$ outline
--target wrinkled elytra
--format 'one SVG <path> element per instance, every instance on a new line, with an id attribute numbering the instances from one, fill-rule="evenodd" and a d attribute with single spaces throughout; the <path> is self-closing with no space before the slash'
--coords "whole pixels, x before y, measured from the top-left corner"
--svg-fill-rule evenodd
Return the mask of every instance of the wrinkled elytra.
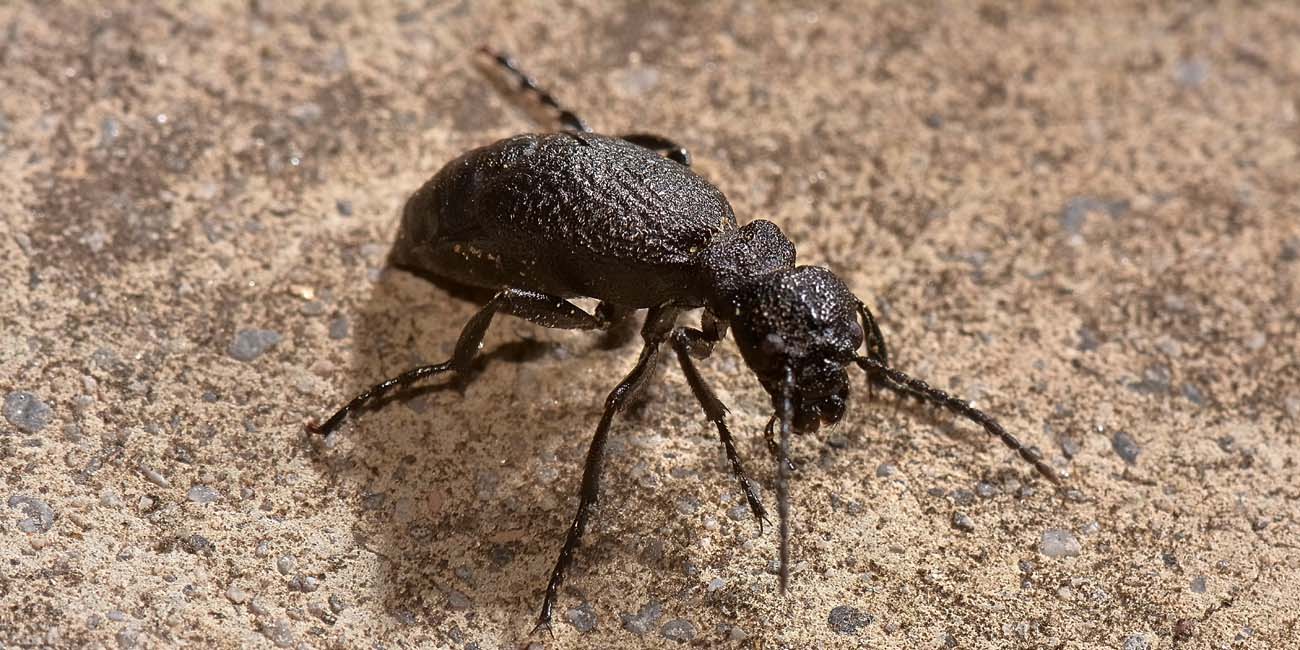
<path id="1" fill-rule="evenodd" d="M 744 360 L 770 396 L 774 412 L 766 428 L 767 445 L 775 457 L 780 539 L 779 589 L 784 592 L 789 578 L 789 434 L 813 432 L 844 417 L 850 394 L 847 368 L 853 364 L 865 371 L 867 384 L 940 406 L 983 426 L 1053 482 L 1060 482 L 1051 467 L 983 412 L 890 366 L 886 346 L 870 310 L 829 269 L 795 265 L 796 249 L 774 223 L 757 219 L 740 228 L 723 193 L 691 170 L 688 151 L 669 139 L 649 134 L 598 136 L 504 55 L 483 50 L 544 104 L 557 111 L 567 131 L 516 136 L 467 152 L 449 163 L 408 200 L 390 261 L 397 267 L 497 292 L 463 327 L 450 360 L 408 371 L 363 391 L 321 425 L 308 424 L 312 432 L 329 434 L 353 412 L 392 390 L 445 372 L 468 372 L 493 315 L 503 312 L 549 328 L 606 330 L 641 308 L 648 310 L 641 332 L 643 346 L 636 364 L 608 396 L 585 462 L 578 508 L 545 591 L 536 630 L 549 627 L 558 592 L 597 499 L 608 434 L 614 417 L 651 376 L 664 344 L 670 345 L 702 410 L 716 428 L 733 473 L 761 530 L 767 514 L 746 476 L 726 422 L 727 410 L 699 373 L 692 359 L 705 359 L 730 328 Z M 683 311 L 703 307 L 700 329 L 676 324 Z M 569 301 L 576 296 L 599 300 L 593 315 Z"/>

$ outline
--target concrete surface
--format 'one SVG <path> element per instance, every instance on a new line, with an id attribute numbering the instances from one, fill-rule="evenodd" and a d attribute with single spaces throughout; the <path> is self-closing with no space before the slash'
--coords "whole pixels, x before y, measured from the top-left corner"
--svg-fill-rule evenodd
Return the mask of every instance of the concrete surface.
<path id="1" fill-rule="evenodd" d="M 576 647 L 925 648 L 1295 648 L 1300 641 L 1300 379 L 1297 278 L 1300 274 L 1300 6 L 1290 2 L 1156 3 L 850 3 L 814 10 L 783 3 L 499 5 L 419 3 L 128 3 L 4 3 L 0 8 L 0 329 L 0 502 L 0 640 L 4 647 Z M 679 137 L 743 219 L 775 219 L 799 245 L 802 261 L 828 265 L 877 308 L 900 367 L 976 400 L 1070 476 L 1056 491 L 970 424 L 862 393 L 839 428 L 797 440 L 793 590 L 776 594 L 774 533 L 758 536 L 678 370 L 665 371 L 649 401 L 617 424 L 602 506 L 562 595 L 555 637 L 526 635 L 575 501 L 580 464 L 606 392 L 634 360 L 634 349 L 601 350 L 594 338 L 501 319 L 487 337 L 491 360 L 465 392 L 426 390 L 347 425 L 334 448 L 314 449 L 301 428 L 360 388 L 420 361 L 442 359 L 475 306 L 383 265 L 402 201 L 458 151 L 549 124 L 474 61 L 478 43 L 503 46 L 602 131 L 652 130 Z M 774 473 L 761 441 L 766 401 L 729 342 L 703 368 L 731 409 L 742 452 L 766 486 Z"/>

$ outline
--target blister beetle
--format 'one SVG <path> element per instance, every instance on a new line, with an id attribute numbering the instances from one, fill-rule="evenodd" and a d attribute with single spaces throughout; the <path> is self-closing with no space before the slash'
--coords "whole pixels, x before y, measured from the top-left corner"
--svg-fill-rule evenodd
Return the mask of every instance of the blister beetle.
<path id="1" fill-rule="evenodd" d="M 704 415 L 716 428 L 731 469 L 761 530 L 767 514 L 746 474 L 726 421 L 727 410 L 695 367 L 694 360 L 707 358 L 730 329 L 744 360 L 769 395 L 774 412 L 766 428 L 767 444 L 775 457 L 780 545 L 779 588 L 784 594 L 789 574 L 790 433 L 811 433 L 844 417 L 850 395 L 849 366 L 863 369 L 868 384 L 942 407 L 983 426 L 1055 484 L 1060 479 L 1048 464 L 982 411 L 890 366 L 886 345 L 871 311 L 829 269 L 796 265 L 796 248 L 774 223 L 759 219 L 740 227 L 723 192 L 691 170 L 688 150 L 667 138 L 650 134 L 598 135 L 506 56 L 484 48 L 484 52 L 545 105 L 557 111 L 565 131 L 511 137 L 468 152 L 451 161 L 408 199 L 390 261 L 398 268 L 496 292 L 463 328 L 449 361 L 408 370 L 357 395 L 321 425 L 308 424 L 310 431 L 329 435 L 353 412 L 395 389 L 445 373 L 468 372 L 493 316 L 501 312 L 550 328 L 605 330 L 637 310 L 648 310 L 641 332 L 643 347 L 633 368 L 609 393 L 586 458 L 578 508 L 546 588 L 536 629 L 549 627 L 557 595 L 596 503 L 610 428 L 615 417 L 651 376 L 665 344 L 670 346 Z M 699 329 L 676 324 L 682 311 L 703 308 Z M 569 301 L 577 296 L 599 300 L 593 315 Z"/>

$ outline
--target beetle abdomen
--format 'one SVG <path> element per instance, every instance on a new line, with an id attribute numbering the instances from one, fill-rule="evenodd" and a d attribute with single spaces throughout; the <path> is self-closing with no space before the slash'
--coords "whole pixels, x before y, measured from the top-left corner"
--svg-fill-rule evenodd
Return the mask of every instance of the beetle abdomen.
<path id="1" fill-rule="evenodd" d="M 394 254 L 394 262 L 476 286 L 528 288 L 568 296 L 589 296 L 628 306 L 652 306 L 683 295 L 693 283 L 695 254 L 721 233 L 736 228 L 734 213 L 722 193 L 687 167 L 620 139 L 584 133 L 520 135 L 468 152 L 447 165 L 408 200 Z"/>

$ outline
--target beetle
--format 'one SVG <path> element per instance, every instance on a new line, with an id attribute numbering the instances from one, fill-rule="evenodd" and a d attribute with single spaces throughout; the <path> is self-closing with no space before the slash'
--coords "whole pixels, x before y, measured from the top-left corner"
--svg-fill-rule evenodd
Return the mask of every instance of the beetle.
<path id="1" fill-rule="evenodd" d="M 770 398 L 773 410 L 764 435 L 775 461 L 779 530 L 779 590 L 784 594 L 789 583 L 789 524 L 790 438 L 842 420 L 850 399 L 849 367 L 862 369 L 868 385 L 938 406 L 975 423 L 1007 445 L 1051 482 L 1061 483 L 1054 469 L 981 409 L 890 366 L 886 343 L 871 311 L 831 270 L 796 263 L 796 247 L 773 222 L 757 219 L 740 227 L 724 193 L 692 170 L 689 151 L 669 138 L 643 132 L 612 137 L 596 133 L 501 52 L 481 50 L 515 79 L 521 88 L 558 113 L 562 131 L 515 136 L 469 151 L 448 163 L 407 200 L 390 260 L 394 267 L 496 292 L 462 329 L 450 360 L 415 368 L 362 391 L 322 424 L 308 423 L 310 432 L 326 435 L 336 430 L 348 416 L 394 390 L 444 373 L 467 373 L 495 314 L 509 314 L 548 328 L 607 330 L 636 310 L 646 310 L 640 355 L 631 371 L 610 391 L 585 460 L 577 509 L 546 588 L 535 629 L 549 628 L 559 589 L 572 562 L 597 499 L 610 429 L 615 417 L 651 378 L 665 344 L 672 350 L 705 417 L 714 425 L 735 479 L 761 531 L 768 515 L 748 478 L 726 421 L 727 410 L 696 367 L 730 331 L 744 360 Z M 677 324 L 684 310 L 703 309 L 698 329 Z M 591 314 L 569 300 L 580 296 L 600 301 Z"/>

